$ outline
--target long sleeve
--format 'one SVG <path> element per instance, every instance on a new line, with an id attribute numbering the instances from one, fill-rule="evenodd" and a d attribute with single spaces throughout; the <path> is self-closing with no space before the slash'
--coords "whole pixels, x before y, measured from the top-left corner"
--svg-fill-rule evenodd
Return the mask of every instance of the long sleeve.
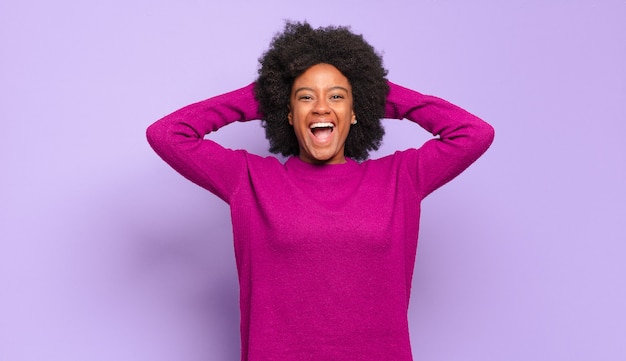
<path id="1" fill-rule="evenodd" d="M 178 172 L 193 182 L 207 189 L 227 202 L 245 174 L 245 154 L 241 151 L 234 151 L 223 147 L 213 141 L 204 139 L 205 135 L 235 121 L 245 121 L 263 118 L 258 109 L 258 104 L 254 97 L 254 82 L 245 87 L 186 106 L 166 116 L 149 126 L 147 130 L 148 142 L 159 156 Z"/>
<path id="2" fill-rule="evenodd" d="M 482 155 L 490 146 L 494 137 L 494 129 L 486 122 L 455 105 L 437 97 L 425 95 L 410 89 L 389 82 L 390 90 L 387 100 L 385 117 L 392 119 L 408 119 L 416 123 L 437 137 L 426 142 L 415 153 L 415 158 L 409 158 L 417 164 L 411 164 L 411 169 L 417 169 L 415 176 L 416 188 L 422 198 L 426 196 L 461 173 Z"/>

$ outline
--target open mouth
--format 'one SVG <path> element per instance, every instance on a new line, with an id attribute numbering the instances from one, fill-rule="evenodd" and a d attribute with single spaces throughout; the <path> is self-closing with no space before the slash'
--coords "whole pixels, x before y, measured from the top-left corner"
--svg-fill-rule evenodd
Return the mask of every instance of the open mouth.
<path id="1" fill-rule="evenodd" d="M 328 139 L 331 135 L 334 129 L 334 124 L 327 122 L 319 122 L 311 124 L 310 128 L 311 132 L 316 139 L 320 141 L 324 141 Z"/>

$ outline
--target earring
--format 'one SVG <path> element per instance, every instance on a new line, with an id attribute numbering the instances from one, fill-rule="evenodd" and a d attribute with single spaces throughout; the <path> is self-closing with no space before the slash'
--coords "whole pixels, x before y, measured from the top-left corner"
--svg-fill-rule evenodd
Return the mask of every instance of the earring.
<path id="1" fill-rule="evenodd" d="M 355 119 L 350 123 L 353 125 L 357 124 L 357 120 Z"/>

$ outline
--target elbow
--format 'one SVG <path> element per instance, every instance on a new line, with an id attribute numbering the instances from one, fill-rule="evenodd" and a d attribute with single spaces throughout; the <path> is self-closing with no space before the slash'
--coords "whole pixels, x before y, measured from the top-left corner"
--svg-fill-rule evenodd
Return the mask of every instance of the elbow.
<path id="1" fill-rule="evenodd" d="M 159 150 L 165 142 L 165 131 L 158 121 L 149 126 L 146 130 L 146 138 L 150 146 L 158 153 Z"/>
<path id="2" fill-rule="evenodd" d="M 495 137 L 495 128 L 491 125 L 485 122 L 485 136 L 487 139 L 489 144 L 491 144 L 493 141 Z"/>
<path id="3" fill-rule="evenodd" d="M 158 131 L 156 126 L 154 125 L 156 124 L 151 124 L 146 130 L 146 138 L 149 144 L 152 145 L 158 137 Z"/>
<path id="4" fill-rule="evenodd" d="M 494 140 L 495 136 L 495 128 L 488 123 L 481 121 L 481 123 L 477 130 L 477 138 L 482 146 L 484 152 L 490 147 Z"/>

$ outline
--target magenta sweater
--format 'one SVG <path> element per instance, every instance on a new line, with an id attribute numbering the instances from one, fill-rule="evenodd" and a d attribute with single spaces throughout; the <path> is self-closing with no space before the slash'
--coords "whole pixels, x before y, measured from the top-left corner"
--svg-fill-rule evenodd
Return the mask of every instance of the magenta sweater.
<path id="1" fill-rule="evenodd" d="M 358 163 L 350 159 L 345 164 L 311 165 L 293 156 L 283 164 L 273 157 L 261 157 L 242 150 L 229 150 L 212 141 L 203 139 L 204 135 L 230 123 L 262 118 L 252 92 L 255 84 L 187 106 L 163 118 L 148 128 L 148 139 L 154 149 L 164 160 L 185 177 L 214 193 L 230 205 L 240 289 L 242 361 L 341 360 L 403 361 L 412 359 L 407 314 L 418 237 L 420 202 L 424 197 L 459 174 L 480 156 L 491 144 L 494 133 L 491 126 L 462 109 L 436 97 L 427 96 L 391 83 L 385 118 L 409 118 L 437 137 L 427 142 L 418 149 L 409 149 L 378 159 Z"/>

